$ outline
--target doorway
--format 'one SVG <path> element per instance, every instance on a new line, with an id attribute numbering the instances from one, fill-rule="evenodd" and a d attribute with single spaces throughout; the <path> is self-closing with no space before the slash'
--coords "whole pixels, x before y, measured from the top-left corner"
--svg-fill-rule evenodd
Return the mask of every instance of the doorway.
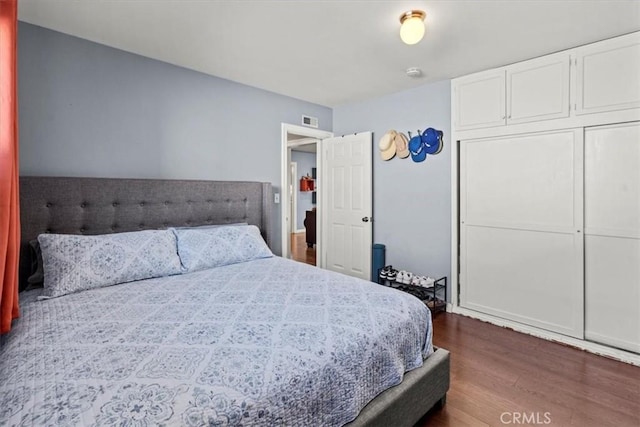
<path id="1" fill-rule="evenodd" d="M 293 260 L 317 266 L 317 194 L 316 190 L 317 166 L 317 141 L 291 147 L 291 201 L 291 254 Z"/>
<path id="2" fill-rule="evenodd" d="M 293 191 L 298 188 L 304 175 L 299 161 L 297 165 L 299 177 L 291 178 L 290 167 L 293 151 L 303 150 L 305 146 L 316 146 L 316 175 L 313 183 L 316 196 L 316 209 L 311 211 L 315 217 L 315 245 L 315 265 L 367 280 L 371 278 L 372 222 L 372 197 L 373 191 L 372 168 L 372 132 L 363 132 L 335 137 L 330 132 L 282 123 L 281 188 L 283 193 L 281 211 L 281 225 L 282 257 L 292 258 L 292 235 L 296 228 L 291 208 Z"/>
<path id="3" fill-rule="evenodd" d="M 282 237 L 282 256 L 322 267 L 322 257 L 316 255 L 321 253 L 322 244 L 321 221 L 323 212 L 321 194 L 317 191 L 322 185 L 322 139 L 334 136 L 331 132 L 282 123 L 282 166 L 281 187 L 283 193 L 281 211 Z M 296 164 L 296 176 L 293 175 L 292 163 Z"/>
<path id="4" fill-rule="evenodd" d="M 297 218 L 297 208 L 298 192 L 294 190 L 295 184 L 291 184 L 288 193 L 291 201 L 290 206 L 290 212 L 291 218 Z M 289 164 L 290 170 L 290 183 L 295 183 L 298 176 L 297 167 L 297 162 L 292 160 Z M 298 227 L 292 225 L 291 233 L 296 233 L 304 230 L 297 230 Z"/>

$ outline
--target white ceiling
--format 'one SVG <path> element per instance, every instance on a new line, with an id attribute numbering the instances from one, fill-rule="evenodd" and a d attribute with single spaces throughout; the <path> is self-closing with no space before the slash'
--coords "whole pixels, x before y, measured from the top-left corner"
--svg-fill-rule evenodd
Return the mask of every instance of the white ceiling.
<path id="1" fill-rule="evenodd" d="M 542 55 L 634 31 L 640 30 L 640 0 L 570 0 L 380 1 L 330 0 L 280 1 L 160 0 L 19 0 L 19 20 L 34 24 L 138 54 L 245 84 L 331 107 L 378 96 Z M 406 46 L 399 40 L 399 17 L 403 11 L 416 8 L 426 10 L 426 36 L 418 45 Z M 407 67 L 420 67 L 425 75 L 419 79 L 410 79 L 404 74 Z"/>

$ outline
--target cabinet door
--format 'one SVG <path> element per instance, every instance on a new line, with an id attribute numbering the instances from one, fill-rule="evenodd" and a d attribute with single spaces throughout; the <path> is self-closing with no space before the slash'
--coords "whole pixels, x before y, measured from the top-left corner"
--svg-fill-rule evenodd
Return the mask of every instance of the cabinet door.
<path id="1" fill-rule="evenodd" d="M 505 73 L 503 69 L 475 74 L 454 80 L 453 85 L 454 95 L 453 99 L 455 116 L 454 121 L 454 127 L 458 130 L 481 128 L 505 125 Z"/>
<path id="2" fill-rule="evenodd" d="M 640 122 L 589 128 L 585 129 L 585 337 L 590 340 L 640 353 Z"/>
<path id="3" fill-rule="evenodd" d="M 570 56 L 567 52 L 523 62 L 507 67 L 507 123 L 511 124 L 557 118 L 569 117 Z"/>
<path id="4" fill-rule="evenodd" d="M 640 107 L 640 32 L 593 44 L 577 49 L 577 97 L 576 114 L 582 114 L 602 112 Z"/>
<path id="5" fill-rule="evenodd" d="M 579 338 L 583 338 L 583 261 L 582 214 L 582 129 L 460 141 L 460 289 L 461 306 L 466 308 Z"/>

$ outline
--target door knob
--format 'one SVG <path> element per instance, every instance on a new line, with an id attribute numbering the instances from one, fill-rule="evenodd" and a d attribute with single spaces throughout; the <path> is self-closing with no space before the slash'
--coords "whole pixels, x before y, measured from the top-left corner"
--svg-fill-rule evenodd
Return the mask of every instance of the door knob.
<path id="1" fill-rule="evenodd" d="M 368 217 L 363 217 L 362 220 L 364 222 L 369 222 L 370 218 Z"/>

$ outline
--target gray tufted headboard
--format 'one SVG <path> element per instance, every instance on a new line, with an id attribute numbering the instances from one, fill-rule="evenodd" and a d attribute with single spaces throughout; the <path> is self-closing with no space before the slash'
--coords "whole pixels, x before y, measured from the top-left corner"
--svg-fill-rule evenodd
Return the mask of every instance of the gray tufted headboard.
<path id="1" fill-rule="evenodd" d="M 271 248 L 271 184 L 254 182 L 136 179 L 45 177 L 20 177 L 21 219 L 20 282 L 21 291 L 26 288 L 31 266 L 31 255 L 27 243 L 43 233 L 78 234 L 102 234 L 179 226 L 190 226 L 246 222 L 259 227 L 266 242 Z"/>

